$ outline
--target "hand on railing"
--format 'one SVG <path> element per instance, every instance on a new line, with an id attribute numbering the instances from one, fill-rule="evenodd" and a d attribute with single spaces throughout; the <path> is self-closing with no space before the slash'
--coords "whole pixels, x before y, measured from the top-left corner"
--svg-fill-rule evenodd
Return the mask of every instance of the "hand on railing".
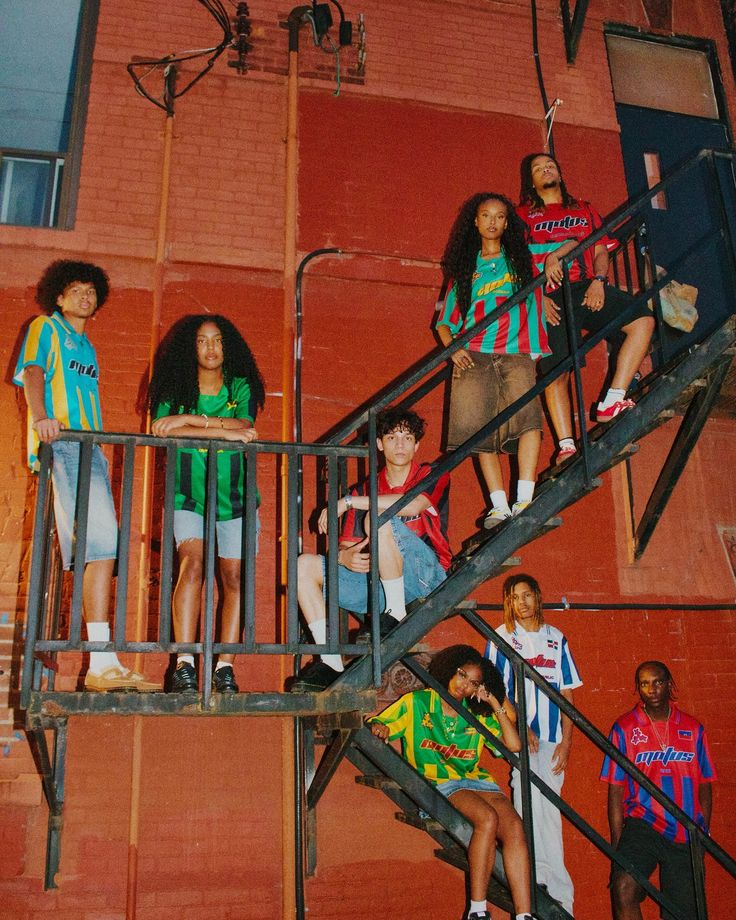
<path id="1" fill-rule="evenodd" d="M 43 418 L 34 422 L 32 426 L 36 432 L 41 442 L 49 443 L 56 439 L 59 435 L 63 427 L 57 419 L 53 418 Z"/>

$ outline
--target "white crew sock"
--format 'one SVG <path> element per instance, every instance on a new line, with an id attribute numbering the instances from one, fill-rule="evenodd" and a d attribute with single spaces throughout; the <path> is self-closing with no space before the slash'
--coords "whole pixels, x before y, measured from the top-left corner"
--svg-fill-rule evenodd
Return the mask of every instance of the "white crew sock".
<path id="1" fill-rule="evenodd" d="M 624 400 L 626 395 L 626 389 L 619 389 L 609 388 L 602 402 L 600 402 L 598 408 L 603 409 L 607 409 L 616 402 Z"/>
<path id="2" fill-rule="evenodd" d="M 104 671 L 112 667 L 118 667 L 125 671 L 118 658 L 116 652 L 90 652 L 89 672 L 99 675 Z M 110 642 L 110 627 L 108 622 L 85 622 L 86 626 L 88 641 L 99 642 Z"/>
<path id="3" fill-rule="evenodd" d="M 327 639 L 326 635 L 327 631 L 327 619 L 323 618 L 308 625 L 316 644 L 320 645 L 326 643 Z M 342 672 L 344 668 L 342 661 L 341 656 L 336 654 L 323 654 L 319 656 L 321 660 L 335 671 Z"/>
<path id="4" fill-rule="evenodd" d="M 194 658 L 193 654 L 185 653 L 177 655 L 177 667 L 181 664 L 187 664 L 194 668 Z"/>
<path id="5" fill-rule="evenodd" d="M 515 915 L 515 920 L 532 920 L 531 916 L 530 914 L 525 912 L 526 913 L 520 913 Z"/>
<path id="6" fill-rule="evenodd" d="M 216 664 L 215 671 L 216 671 L 224 667 L 231 667 L 232 669 L 233 665 L 232 662 L 220 661 L 218 661 L 217 666 Z"/>
<path id="7" fill-rule="evenodd" d="M 561 438 L 559 442 L 559 447 L 561 450 L 566 449 L 576 449 L 574 439 L 571 437 Z"/>
<path id="8" fill-rule="evenodd" d="M 490 492 L 490 497 L 493 508 L 505 511 L 510 515 L 512 513 L 509 505 L 507 496 L 504 490 L 496 490 Z"/>
<path id="9" fill-rule="evenodd" d="M 473 901 L 472 898 L 470 902 L 469 913 L 468 911 L 469 916 L 473 914 L 482 914 L 487 911 L 487 900 L 479 901 Z"/>
<path id="10" fill-rule="evenodd" d="M 406 617 L 407 613 L 405 605 L 404 580 L 403 576 L 398 578 L 388 580 L 380 579 L 384 590 L 386 603 L 386 612 L 390 613 L 393 619 L 400 621 Z"/>
<path id="11" fill-rule="evenodd" d="M 531 502 L 533 498 L 535 487 L 535 481 L 522 480 L 520 479 L 517 485 L 517 502 Z"/>

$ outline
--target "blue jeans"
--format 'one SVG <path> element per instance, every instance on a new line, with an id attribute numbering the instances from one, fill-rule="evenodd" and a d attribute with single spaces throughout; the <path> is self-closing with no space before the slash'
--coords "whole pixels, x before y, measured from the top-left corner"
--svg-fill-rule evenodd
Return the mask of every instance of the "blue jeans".
<path id="1" fill-rule="evenodd" d="M 52 445 L 53 455 L 52 478 L 54 493 L 54 509 L 58 539 L 64 568 L 69 569 L 75 560 L 76 550 L 76 531 L 75 522 L 80 450 L 80 443 L 65 441 L 54 441 Z M 118 542 L 118 525 L 109 480 L 107 460 L 98 445 L 93 446 L 92 457 L 85 563 L 116 558 Z"/>
<path id="2" fill-rule="evenodd" d="M 216 520 L 216 534 L 217 554 L 219 558 L 228 559 L 242 559 L 244 546 L 243 523 L 243 518 L 239 517 L 231 520 Z M 196 512 L 180 509 L 174 511 L 174 536 L 177 549 L 183 541 L 189 540 L 204 541 L 204 517 Z M 260 528 L 260 519 L 256 511 L 256 553 L 258 548 Z"/>
<path id="3" fill-rule="evenodd" d="M 405 598 L 406 604 L 420 597 L 426 597 L 446 578 L 446 574 L 432 549 L 402 522 L 398 517 L 394 517 L 390 522 L 396 543 L 403 559 L 403 571 Z M 356 613 L 365 613 L 368 609 L 368 576 L 338 565 L 338 602 L 340 607 Z M 379 596 L 380 612 L 385 608 L 385 599 L 382 587 L 379 585 Z M 324 586 L 325 595 L 327 582 L 326 561 L 323 556 Z"/>

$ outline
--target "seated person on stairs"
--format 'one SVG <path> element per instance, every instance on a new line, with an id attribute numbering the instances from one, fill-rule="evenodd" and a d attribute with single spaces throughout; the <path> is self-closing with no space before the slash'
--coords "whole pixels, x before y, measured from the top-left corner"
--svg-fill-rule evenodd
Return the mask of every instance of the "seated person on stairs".
<path id="1" fill-rule="evenodd" d="M 395 516 L 377 530 L 378 566 L 383 598 L 380 630 L 382 637 L 407 615 L 406 604 L 430 594 L 444 579 L 452 557 L 446 533 L 446 522 L 449 476 L 444 473 L 437 482 L 399 510 Z M 424 421 L 413 411 L 390 407 L 377 415 L 377 446 L 385 461 L 378 477 L 378 513 L 389 508 L 403 494 L 431 473 L 431 464 L 418 464 L 415 458 L 425 427 Z M 338 501 L 337 516 L 342 519 L 338 565 L 338 602 L 341 607 L 357 613 L 367 613 L 369 601 L 368 509 L 369 505 L 368 484 L 365 480 Z M 302 554 L 298 561 L 298 597 L 300 608 L 315 642 L 322 645 L 327 641 L 326 591 L 326 558 L 320 555 Z M 295 692 L 324 690 L 343 670 L 341 655 L 324 654 L 302 670 L 290 689 Z M 327 508 L 319 516 L 318 528 L 321 533 L 327 532 Z"/>
<path id="2" fill-rule="evenodd" d="M 402 756 L 427 780 L 472 824 L 473 832 L 467 849 L 470 902 L 466 920 L 492 920 L 486 899 L 490 877 L 495 861 L 497 844 L 501 843 L 504 869 L 513 901 L 516 920 L 530 920 L 530 866 L 522 821 L 489 772 L 478 764 L 486 743 L 485 738 L 433 689 L 427 688 L 405 694 L 369 722 L 370 732 L 386 742 L 400 739 Z M 475 649 L 466 645 L 454 645 L 440 652 L 434 657 L 429 669 L 432 676 L 463 709 L 471 712 L 494 736 L 499 737 L 510 751 L 517 752 L 522 748 L 516 725 L 516 712 L 506 698 L 502 677 L 496 668 Z"/>

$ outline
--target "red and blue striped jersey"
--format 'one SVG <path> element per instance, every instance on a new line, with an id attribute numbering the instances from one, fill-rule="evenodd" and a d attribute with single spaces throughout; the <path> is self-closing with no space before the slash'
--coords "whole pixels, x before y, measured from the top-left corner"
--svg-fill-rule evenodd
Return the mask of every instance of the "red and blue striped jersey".
<path id="1" fill-rule="evenodd" d="M 642 704 L 638 704 L 633 710 L 619 717 L 612 727 L 609 738 L 612 744 L 631 761 L 680 808 L 700 826 L 707 831 L 698 796 L 698 785 L 716 780 L 717 776 L 711 758 L 704 727 L 693 717 L 672 705 L 668 722 L 656 722 L 657 733 Z M 684 843 L 689 837 L 684 827 L 616 764 L 608 755 L 604 760 L 600 778 L 607 783 L 625 786 L 624 816 L 644 820 L 671 842 Z"/>

